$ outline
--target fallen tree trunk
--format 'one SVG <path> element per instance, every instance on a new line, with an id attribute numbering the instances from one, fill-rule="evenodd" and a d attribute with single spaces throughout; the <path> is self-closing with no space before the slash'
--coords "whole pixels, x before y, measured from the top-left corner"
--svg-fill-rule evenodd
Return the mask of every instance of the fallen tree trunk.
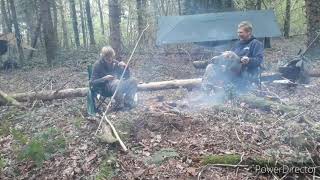
<path id="1" fill-rule="evenodd" d="M 307 74 L 311 77 L 320 77 L 320 71 L 318 70 L 309 70 L 311 71 Z"/>
<path id="2" fill-rule="evenodd" d="M 76 88 L 72 89 L 67 89 L 46 91 L 34 92 L 22 93 L 12 94 L 8 95 L 17 101 L 21 102 L 37 100 L 42 100 L 44 101 L 56 99 L 60 99 L 78 97 L 83 97 L 87 95 L 88 89 L 89 88 Z M 201 83 L 202 79 L 200 78 L 196 78 L 198 79 L 192 79 L 174 80 L 168 81 L 154 82 L 139 84 L 138 87 L 138 91 L 152 91 L 169 89 L 186 88 L 192 88 L 199 87 Z M 275 75 L 269 75 L 268 76 L 272 77 Z"/>
<path id="3" fill-rule="evenodd" d="M 23 93 L 11 94 L 10 96 L 17 100 L 18 101 L 23 102 L 25 101 L 42 100 L 46 101 L 47 100 L 59 99 L 77 97 L 83 97 L 87 95 L 88 89 L 89 88 L 76 88 L 74 89 L 65 89 L 58 91 L 52 91 L 54 90 L 48 91 L 33 92 Z"/>
<path id="4" fill-rule="evenodd" d="M 198 79 L 192 79 L 176 80 L 157 82 L 153 82 L 141 84 L 138 85 L 138 90 L 141 91 L 151 91 L 168 89 L 187 88 L 192 88 L 200 85 L 202 80 L 201 78 L 196 78 Z"/>
<path id="5" fill-rule="evenodd" d="M 7 94 L 0 90 L 0 105 L 8 105 L 21 106 L 21 104 L 15 99 L 10 96 L 7 95 Z"/>
<path id="6" fill-rule="evenodd" d="M 276 74 L 277 78 L 278 78 L 282 79 L 280 78 L 284 77 L 293 81 L 297 80 L 301 75 L 300 72 L 301 72 L 300 67 L 294 67 L 287 65 L 283 67 L 279 67 L 279 73 Z M 193 66 L 197 69 L 205 69 L 209 63 L 208 61 L 193 61 Z M 309 72 L 305 75 L 307 75 L 310 77 L 320 77 L 320 73 L 318 70 L 314 69 L 310 70 L 307 71 Z M 269 78 L 269 76 L 265 76 L 265 78 Z M 263 77 L 261 78 L 264 78 L 264 75 L 262 75 Z M 293 76 L 295 77 L 292 77 Z"/>
<path id="7" fill-rule="evenodd" d="M 87 95 L 88 89 L 89 88 L 75 88 L 73 89 L 65 89 L 57 91 L 51 90 L 53 91 L 45 91 L 35 92 L 23 93 L 11 94 L 10 96 L 20 102 L 38 100 L 44 100 L 44 101 L 48 100 L 59 99 L 77 97 L 83 97 Z M 139 84 L 138 87 L 138 91 L 151 91 L 168 89 L 185 88 L 191 88 L 199 86 L 201 83 L 201 78 L 197 78 L 199 79 L 194 79 L 174 80 L 170 81 L 154 82 Z"/>

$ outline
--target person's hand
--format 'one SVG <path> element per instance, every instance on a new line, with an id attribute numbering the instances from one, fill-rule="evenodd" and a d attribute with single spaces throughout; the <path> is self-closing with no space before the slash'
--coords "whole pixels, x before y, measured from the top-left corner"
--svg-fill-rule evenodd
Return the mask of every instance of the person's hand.
<path id="1" fill-rule="evenodd" d="M 126 63 L 125 63 L 121 61 L 121 62 L 118 63 L 119 66 L 123 68 L 127 67 L 126 66 Z"/>
<path id="2" fill-rule="evenodd" d="M 243 64 L 248 64 L 250 60 L 249 57 L 245 56 L 241 58 L 240 62 Z"/>
<path id="3" fill-rule="evenodd" d="M 234 56 L 234 52 L 230 51 L 226 51 L 222 53 L 222 54 L 224 58 L 229 59 L 233 56 Z"/>
<path id="4" fill-rule="evenodd" d="M 111 75 L 107 75 L 102 78 L 105 80 L 110 81 L 115 79 L 115 77 Z"/>

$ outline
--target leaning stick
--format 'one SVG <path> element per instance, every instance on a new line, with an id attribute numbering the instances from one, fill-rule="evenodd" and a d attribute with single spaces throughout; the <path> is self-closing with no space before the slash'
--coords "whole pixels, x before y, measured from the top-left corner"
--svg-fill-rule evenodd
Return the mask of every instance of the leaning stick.
<path id="1" fill-rule="evenodd" d="M 116 138 L 119 142 L 124 151 L 125 151 L 129 150 L 127 148 L 119 136 L 116 130 L 110 120 L 108 120 L 107 115 L 107 113 L 115 96 L 118 91 L 119 87 L 120 84 L 123 79 L 125 73 L 131 60 L 136 49 L 142 37 L 142 36 L 149 26 L 148 24 L 145 29 L 142 32 L 139 37 L 138 41 L 137 41 L 133 50 L 128 60 L 127 64 L 124 69 L 122 74 L 119 80 L 119 84 L 118 84 L 114 93 L 111 98 L 103 115 L 100 121 L 97 129 L 95 133 L 96 136 L 101 126 L 103 120 L 105 120 L 110 126 L 113 132 L 116 137 Z"/>

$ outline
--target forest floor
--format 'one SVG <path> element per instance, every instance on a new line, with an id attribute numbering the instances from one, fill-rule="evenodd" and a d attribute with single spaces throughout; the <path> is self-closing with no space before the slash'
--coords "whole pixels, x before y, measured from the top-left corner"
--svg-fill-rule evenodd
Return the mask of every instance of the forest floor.
<path id="1" fill-rule="evenodd" d="M 320 79 L 312 78 L 310 84 L 290 88 L 280 85 L 264 84 L 262 88 L 268 94 L 276 97 L 285 105 L 296 108 L 294 115 L 275 108 L 270 109 L 256 108 L 237 98 L 221 102 L 214 100 L 198 101 L 198 91 L 189 92 L 185 89 L 166 90 L 138 93 L 139 101 L 138 107 L 129 111 L 112 112 L 107 116 L 114 124 L 130 151 L 124 153 L 118 144 L 107 144 L 102 142 L 94 135 L 98 124 L 88 118 L 86 112 L 86 98 L 82 97 L 44 102 L 40 101 L 30 102 L 24 110 L 13 107 L 0 106 L 0 179 L 165 179 L 278 179 L 313 178 L 307 174 L 261 174 L 253 168 L 209 166 L 204 165 L 209 155 L 231 155 L 241 155 L 241 163 L 249 159 L 260 159 L 283 162 L 308 162 L 319 163 L 320 103 Z M 62 63 L 51 68 L 38 66 L 15 70 L 11 72 L 0 72 L 0 89 L 7 93 L 26 92 L 54 89 L 84 87 L 88 84 L 86 66 L 96 60 L 99 54 L 98 50 L 94 51 L 79 50 L 72 52 L 65 52 L 60 55 Z M 203 70 L 195 70 L 187 54 L 170 53 L 166 55 L 162 50 L 155 50 L 146 54 L 134 55 L 133 60 L 133 76 L 141 82 L 146 82 L 176 79 L 198 78 L 203 74 Z M 303 38 L 297 37 L 289 40 L 279 39 L 272 41 L 273 48 L 266 50 L 266 69 L 271 71 L 283 60 L 293 57 L 302 46 Z M 212 163 L 239 164 L 226 160 L 217 160 Z M 319 68 L 319 64 L 312 62 L 312 66 Z M 198 60 L 192 56 L 191 60 Z M 175 52 L 174 48 L 169 50 Z"/>

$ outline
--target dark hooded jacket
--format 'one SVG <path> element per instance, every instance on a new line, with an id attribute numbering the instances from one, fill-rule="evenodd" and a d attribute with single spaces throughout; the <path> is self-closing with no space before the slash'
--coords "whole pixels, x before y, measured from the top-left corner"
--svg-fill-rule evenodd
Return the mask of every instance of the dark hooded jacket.
<path id="1" fill-rule="evenodd" d="M 99 60 L 94 63 L 93 68 L 90 84 L 94 89 L 95 90 L 104 90 L 106 86 L 107 85 L 111 83 L 113 81 L 108 81 L 102 78 L 105 76 L 110 75 L 111 75 L 118 79 L 120 78 L 123 72 L 124 68 L 120 66 L 119 65 L 119 61 L 114 60 L 113 59 L 111 63 L 107 63 L 104 59 L 100 58 Z M 124 78 L 127 79 L 130 77 L 130 71 L 128 67 L 126 70 L 126 73 L 124 74 Z"/>
<path id="2" fill-rule="evenodd" d="M 248 40 L 244 41 L 245 40 L 240 40 L 235 43 L 233 48 L 230 50 L 234 52 L 241 58 L 245 56 L 249 57 L 249 63 L 245 65 L 244 66 L 245 69 L 250 72 L 254 72 L 258 67 L 260 67 L 263 61 L 264 52 L 264 48 L 262 43 L 253 36 Z"/>

